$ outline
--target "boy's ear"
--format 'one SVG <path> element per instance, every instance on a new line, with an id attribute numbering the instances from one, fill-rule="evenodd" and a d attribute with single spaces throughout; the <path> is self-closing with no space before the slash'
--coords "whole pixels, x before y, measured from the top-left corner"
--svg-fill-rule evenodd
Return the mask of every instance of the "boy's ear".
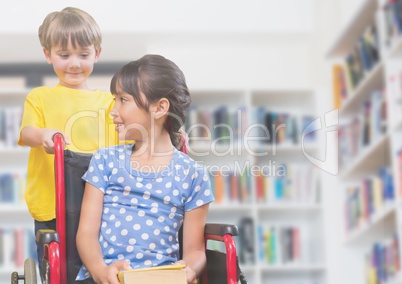
<path id="1" fill-rule="evenodd" d="M 102 49 L 100 46 L 99 48 L 96 52 L 95 57 L 95 62 L 96 64 L 99 59 Z"/>
<path id="2" fill-rule="evenodd" d="M 153 114 L 155 119 L 158 119 L 164 116 L 168 113 L 170 105 L 169 99 L 163 98 L 161 99 L 153 104 L 152 104 L 151 108 L 152 107 L 151 111 Z"/>
<path id="3" fill-rule="evenodd" d="M 43 50 L 46 60 L 48 64 L 52 64 L 51 55 L 50 51 L 49 51 L 45 48 L 43 48 Z"/>

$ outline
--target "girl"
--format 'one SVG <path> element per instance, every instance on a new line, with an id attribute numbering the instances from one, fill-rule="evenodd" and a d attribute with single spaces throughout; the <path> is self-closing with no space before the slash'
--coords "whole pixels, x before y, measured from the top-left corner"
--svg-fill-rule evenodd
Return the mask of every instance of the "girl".
<path id="1" fill-rule="evenodd" d="M 184 75 L 173 62 L 159 55 L 147 55 L 138 60 L 128 63 L 111 80 L 111 91 L 115 98 L 115 106 L 111 112 L 120 140 L 134 140 L 135 143 L 100 149 L 94 154 L 89 167 L 83 178 L 86 182 L 80 221 L 77 236 L 77 246 L 83 265 L 77 277 L 77 281 L 92 277 L 95 283 L 118 283 L 117 274 L 121 269 L 140 268 L 179 263 L 186 264 L 187 283 L 195 281 L 203 269 L 206 262 L 204 243 L 204 229 L 209 205 L 214 199 L 211 193 L 208 175 L 204 168 L 178 150 L 180 142 L 180 130 L 188 113 L 190 98 Z M 183 259 L 179 260 L 178 231 L 183 224 Z"/>

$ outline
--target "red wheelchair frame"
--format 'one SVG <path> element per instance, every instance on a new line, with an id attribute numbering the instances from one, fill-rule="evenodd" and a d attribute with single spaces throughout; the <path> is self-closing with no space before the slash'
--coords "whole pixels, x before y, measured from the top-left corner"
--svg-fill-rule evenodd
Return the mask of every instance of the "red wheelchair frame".
<path id="1" fill-rule="evenodd" d="M 54 135 L 55 149 L 55 172 L 56 194 L 56 233 L 52 230 L 40 230 L 36 236 L 38 244 L 44 243 L 44 259 L 46 259 L 49 267 L 46 267 L 45 278 L 48 283 L 55 284 L 67 284 L 67 256 L 66 251 L 67 245 L 66 237 L 67 233 L 66 228 L 66 207 L 65 196 L 66 192 L 65 181 L 65 166 L 64 155 L 63 138 L 61 134 Z M 225 261 L 227 265 L 223 265 L 226 276 L 226 283 L 231 284 L 240 283 L 248 283 L 241 271 L 238 262 L 235 242 L 233 236 L 238 236 L 238 229 L 236 225 L 216 224 L 208 223 L 205 227 L 205 245 L 207 256 L 207 267 L 203 272 L 201 279 L 203 284 L 213 283 L 216 277 L 210 270 L 214 270 L 217 266 L 213 261 Z M 219 260 L 214 260 L 209 255 L 215 256 L 217 252 L 208 250 L 207 243 L 210 240 L 218 241 L 225 243 L 226 253 L 219 252 Z M 188 153 L 184 142 L 181 151 Z"/>

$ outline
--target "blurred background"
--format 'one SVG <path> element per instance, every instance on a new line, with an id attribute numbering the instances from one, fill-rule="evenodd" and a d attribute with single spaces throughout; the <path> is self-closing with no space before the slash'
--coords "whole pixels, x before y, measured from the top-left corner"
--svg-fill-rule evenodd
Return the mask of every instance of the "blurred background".
<path id="1" fill-rule="evenodd" d="M 236 240 L 241 266 L 250 282 L 275 284 L 402 283 L 400 272 L 401 255 L 402 135 L 402 64 L 401 60 L 402 0 L 330 0 L 170 1 L 85 1 L 15 0 L 1 6 L 0 18 L 0 283 L 8 283 L 13 270 L 23 271 L 23 259 L 35 255 L 32 219 L 27 211 L 23 197 L 28 149 L 16 146 L 24 98 L 32 88 L 43 84 L 55 85 L 58 81 L 45 61 L 37 35 L 38 28 L 47 14 L 68 6 L 78 7 L 90 13 L 98 23 L 103 33 L 102 54 L 89 81 L 91 87 L 108 90 L 111 77 L 120 66 L 147 53 L 161 54 L 175 62 L 184 72 L 192 97 L 192 108 L 186 124 L 192 157 L 204 163 L 209 170 L 216 199 L 210 210 L 208 222 L 232 223 L 239 226 L 241 234 Z"/>

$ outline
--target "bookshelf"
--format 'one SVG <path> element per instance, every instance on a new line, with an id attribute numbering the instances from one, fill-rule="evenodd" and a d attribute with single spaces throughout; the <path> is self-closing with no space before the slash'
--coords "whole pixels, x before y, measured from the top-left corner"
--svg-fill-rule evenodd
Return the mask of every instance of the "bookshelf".
<path id="1" fill-rule="evenodd" d="M 17 147 L 17 138 L 20 121 L 18 117 L 28 90 L 22 87 L 23 78 L 9 78 L 9 80 L 5 80 L 0 79 L 0 120 L 1 124 L 0 131 L 0 208 L 0 282 L 5 283 L 6 278 L 9 282 L 11 272 L 22 268 L 23 264 L 22 260 L 30 256 L 35 252 L 31 249 L 34 247 L 33 232 L 33 223 L 26 207 L 23 197 L 23 193 L 25 181 L 26 163 L 28 155 L 28 150 Z"/>
<path id="2" fill-rule="evenodd" d="M 204 163 L 211 171 L 216 201 L 210 208 L 209 221 L 213 222 L 222 220 L 242 226 L 241 219 L 248 218 L 253 220 L 254 229 L 252 257 L 241 264 L 251 283 L 290 283 L 296 279 L 301 283 L 325 283 L 326 268 L 325 263 L 325 251 L 323 241 L 323 209 L 320 196 L 321 192 L 318 174 L 303 154 L 300 138 L 303 127 L 303 117 L 309 122 L 315 110 L 315 90 L 257 89 L 242 89 L 238 90 L 192 90 L 193 106 L 186 129 L 189 136 L 189 154 L 195 159 Z M 234 186 L 231 178 L 226 179 L 223 187 L 219 189 L 220 178 L 213 175 L 220 169 L 224 172 L 241 171 L 248 167 L 250 179 L 246 181 L 249 189 L 244 198 L 239 185 Z M 318 138 L 305 137 L 305 151 L 314 154 L 318 152 Z M 268 138 L 259 126 L 275 124 L 275 137 L 271 134 Z M 220 133 L 213 128 L 220 123 L 230 126 L 231 131 Z M 285 248 L 295 249 L 292 259 L 286 259 Z M 286 168 L 286 178 L 280 176 L 280 170 Z M 242 241 L 238 239 L 238 245 L 242 254 Z M 282 244 L 281 239 L 287 239 L 291 244 Z M 239 193 L 233 193 L 233 188 L 238 188 Z M 225 123 L 221 121 L 222 116 L 226 117 Z M 310 184 L 301 184 L 308 179 Z M 206 128 L 212 131 L 199 131 Z M 283 130 L 279 125 L 286 126 Z M 295 134 L 292 129 L 297 129 Z"/>
<path id="3" fill-rule="evenodd" d="M 401 229 L 402 222 L 401 207 L 402 165 L 400 156 L 402 132 L 400 127 L 402 106 L 401 86 L 402 62 L 399 57 L 402 53 L 401 19 L 393 16 L 401 12 L 400 1 L 374 0 L 363 0 L 358 8 L 336 38 L 327 55 L 330 59 L 333 77 L 333 94 L 334 106 L 339 108 L 339 161 L 340 165 L 339 178 L 341 182 L 344 207 L 339 213 L 344 220 L 345 228 L 342 254 L 344 275 L 352 275 L 343 279 L 347 283 L 402 283 L 401 272 Z"/>
<path id="4" fill-rule="evenodd" d="M 315 104 L 317 93 L 311 89 L 266 89 L 232 88 L 216 89 L 190 89 L 192 96 L 192 109 L 186 130 L 190 138 L 189 155 L 206 165 L 215 181 L 215 174 L 221 170 L 220 182 L 226 184 L 226 189 L 221 189 L 219 202 L 212 204 L 207 222 L 223 222 L 236 224 L 242 227 L 242 221 L 252 221 L 251 235 L 246 235 L 247 245 L 239 237 L 236 240 L 240 254 L 244 252 L 246 246 L 252 244 L 250 251 L 241 256 L 248 261 L 242 261 L 241 266 L 250 282 L 259 284 L 270 283 L 290 283 L 296 280 L 300 283 L 326 283 L 326 273 L 323 222 L 323 206 L 321 202 L 321 190 L 319 182 L 319 173 L 305 157 L 302 150 L 313 154 L 319 151 L 317 137 L 305 137 L 303 150 L 300 139 L 303 130 L 315 117 Z M 0 100 L 2 107 L 22 106 L 26 95 L 33 86 L 56 83 L 52 70 L 45 65 L 34 63 L 30 64 L 0 64 L 0 79 L 7 76 L 0 90 Z M 0 204 L 0 216 L 12 216 L 12 218 L 0 218 L 0 229 L 13 222 L 16 227 L 32 227 L 32 220 L 28 213 L 24 201 L 12 204 Z M 0 147 L 1 158 L 0 169 L 7 171 L 12 168 L 22 172 L 26 169 L 28 148 L 13 147 Z M 97 63 L 93 76 L 95 85 L 107 87 L 112 74 L 122 65 L 118 62 Z M 230 119 L 231 137 L 227 139 L 222 138 L 228 130 L 223 126 L 229 121 L 221 120 L 222 129 L 218 129 L 214 115 L 223 111 Z M 9 275 L 15 266 L 0 267 L 0 283 L 8 283 Z M 261 125 L 275 124 L 275 136 L 264 137 Z M 212 131 L 207 136 L 198 136 L 204 127 L 197 127 L 196 124 L 202 124 Z M 22 80 L 18 79 L 14 87 L 9 86 L 11 76 L 23 76 Z M 29 76 L 31 70 L 37 70 L 41 75 Z M 233 191 L 234 182 L 239 192 Z M 287 243 L 280 243 L 282 238 L 286 239 Z M 230 180 L 225 174 L 232 175 Z M 232 192 L 228 193 L 228 188 L 232 188 Z"/>

